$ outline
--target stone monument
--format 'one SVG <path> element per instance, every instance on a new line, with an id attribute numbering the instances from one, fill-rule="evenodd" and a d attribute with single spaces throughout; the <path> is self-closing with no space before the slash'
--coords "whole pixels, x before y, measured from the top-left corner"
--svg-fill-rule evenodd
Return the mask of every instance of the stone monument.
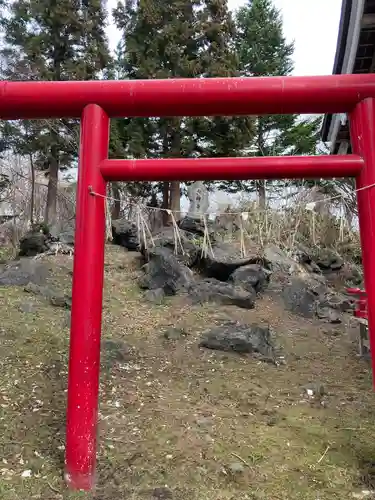
<path id="1" fill-rule="evenodd" d="M 204 214 L 207 214 L 209 207 L 209 198 L 208 191 L 202 181 L 196 181 L 188 187 L 187 194 L 190 202 L 187 217 L 194 219 L 201 219 Z"/>

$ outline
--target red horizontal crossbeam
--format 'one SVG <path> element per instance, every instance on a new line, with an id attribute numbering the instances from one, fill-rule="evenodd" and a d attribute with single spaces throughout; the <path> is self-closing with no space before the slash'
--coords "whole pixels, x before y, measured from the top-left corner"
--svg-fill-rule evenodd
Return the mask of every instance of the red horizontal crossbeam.
<path id="1" fill-rule="evenodd" d="M 105 181 L 170 181 L 177 180 L 181 181 L 196 180 L 227 180 L 303 178 L 355 177 L 359 174 L 363 165 L 363 160 L 357 155 L 327 155 L 325 156 L 292 156 L 270 157 L 220 158 L 155 159 L 125 160 L 105 160 L 101 162 L 100 169 Z"/>
<path id="2" fill-rule="evenodd" d="M 375 97 L 375 74 L 362 74 L 360 75 L 336 75 L 308 77 L 223 78 L 103 81 L 37 82 L 0 82 L 0 119 L 55 118 L 80 118 L 85 106 L 94 103 L 102 107 L 110 117 L 139 116 L 220 116 L 301 113 L 335 113 L 351 111 L 357 103 L 368 97 Z"/>

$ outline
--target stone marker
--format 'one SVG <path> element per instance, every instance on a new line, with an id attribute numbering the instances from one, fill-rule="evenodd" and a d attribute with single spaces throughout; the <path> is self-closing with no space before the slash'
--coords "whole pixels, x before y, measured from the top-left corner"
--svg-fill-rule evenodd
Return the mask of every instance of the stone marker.
<path id="1" fill-rule="evenodd" d="M 209 205 L 209 201 L 208 190 L 204 185 L 202 181 L 197 181 L 188 187 L 188 196 L 190 203 L 188 212 L 187 216 L 194 219 L 199 219 L 208 212 Z"/>

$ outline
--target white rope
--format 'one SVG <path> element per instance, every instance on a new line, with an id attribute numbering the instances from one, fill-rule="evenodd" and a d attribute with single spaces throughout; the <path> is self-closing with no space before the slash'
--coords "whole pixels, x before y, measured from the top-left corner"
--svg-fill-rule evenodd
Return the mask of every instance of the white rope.
<path id="1" fill-rule="evenodd" d="M 342 242 L 344 241 L 344 235 L 345 223 L 344 212 L 343 207 L 340 211 L 340 222 L 339 237 L 339 241 Z"/>
<path id="2" fill-rule="evenodd" d="M 146 236 L 145 225 L 143 217 L 142 218 L 141 210 L 139 210 L 139 213 L 141 225 L 143 239 L 146 251 L 147 251 L 147 240 Z"/>
<path id="3" fill-rule="evenodd" d="M 106 239 L 107 241 L 111 241 L 113 240 L 112 233 L 112 221 L 110 208 L 108 199 L 105 199 L 105 213 L 106 233 Z"/>
<path id="4" fill-rule="evenodd" d="M 136 217 L 137 233 L 137 237 L 139 243 L 141 240 L 141 223 L 140 212 L 140 208 L 138 205 L 136 212 Z M 147 241 L 144 242 L 145 248 L 146 252 L 147 250 Z"/>
<path id="5" fill-rule="evenodd" d="M 240 216 L 240 248 L 241 256 L 244 257 L 246 256 L 246 250 L 244 232 L 244 226 L 243 222 L 248 219 L 248 214 L 241 213 Z"/>
<path id="6" fill-rule="evenodd" d="M 210 251 L 213 258 L 214 254 L 209 234 L 209 231 L 205 215 L 203 215 L 204 233 L 203 241 L 202 245 L 201 254 L 202 256 L 207 257 L 208 255 L 208 248 Z"/>
<path id="7" fill-rule="evenodd" d="M 179 243 L 181 249 L 182 255 L 185 255 L 185 251 L 182 243 L 180 234 L 180 230 L 177 223 L 173 213 L 170 209 L 163 209 L 166 210 L 167 214 L 170 215 L 173 227 L 174 237 L 174 252 L 177 256 L 178 252 L 178 245 Z"/>
<path id="8" fill-rule="evenodd" d="M 147 231 L 148 236 L 150 239 L 152 246 L 155 246 L 154 240 L 150 229 L 143 215 L 141 210 L 139 208 L 139 215 L 141 220 L 142 226 L 145 241 L 146 243 L 146 236 L 145 231 Z"/>
<path id="9" fill-rule="evenodd" d="M 316 245 L 316 216 L 315 211 L 312 211 L 312 234 L 313 244 Z"/>
<path id="10" fill-rule="evenodd" d="M 152 207 L 147 205 L 129 202 L 128 205 L 141 206 L 145 209 L 149 210 L 160 211 L 166 211 L 172 213 L 171 209 L 167 209 L 159 207 Z M 122 202 L 123 200 L 108 196 L 97 193 L 90 188 L 89 191 L 92 196 L 102 197 L 115 202 Z M 326 198 L 323 200 L 326 202 L 339 199 L 345 199 L 348 195 L 344 194 L 340 194 L 332 197 Z M 375 183 L 364 186 L 352 191 L 355 193 L 375 187 Z M 310 202 L 305 205 L 306 210 L 314 210 L 317 202 Z M 238 215 L 239 212 L 219 212 L 215 211 L 214 214 L 217 215 Z M 202 213 L 189 212 L 189 214 L 202 217 Z M 268 213 L 268 209 L 257 209 L 258 214 L 261 211 Z M 185 213 L 180 210 L 178 211 L 172 211 L 177 214 Z M 251 214 L 251 211 L 241 212 Z"/>

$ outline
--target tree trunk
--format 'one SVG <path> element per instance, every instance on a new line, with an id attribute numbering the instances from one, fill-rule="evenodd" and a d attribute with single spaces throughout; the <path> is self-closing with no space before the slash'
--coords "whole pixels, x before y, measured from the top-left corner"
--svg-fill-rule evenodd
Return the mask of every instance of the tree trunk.
<path id="1" fill-rule="evenodd" d="M 166 210 L 170 208 L 170 183 L 167 181 L 163 183 L 162 194 L 162 206 L 163 210 L 162 217 L 163 225 L 167 225 L 170 221 L 170 217 L 166 211 Z M 168 126 L 168 122 L 166 119 L 164 122 L 164 127 L 162 128 L 163 140 L 163 147 L 162 152 L 164 158 L 168 156 L 169 147 Z"/>
<path id="2" fill-rule="evenodd" d="M 120 215 L 121 205 L 120 196 L 121 198 L 119 186 L 117 182 L 112 182 L 111 186 L 114 200 L 113 206 L 112 204 L 111 216 L 113 220 L 119 219 Z"/>
<path id="3" fill-rule="evenodd" d="M 50 228 L 56 224 L 57 218 L 57 202 L 58 186 L 59 164 L 59 130 L 53 127 L 53 122 L 51 121 L 50 130 L 51 145 L 49 163 L 49 178 L 44 223 Z M 52 80 L 57 81 L 61 81 L 61 65 L 62 61 L 61 54 L 61 49 L 58 43 L 57 46 L 52 47 L 52 59 L 53 69 Z"/>
<path id="4" fill-rule="evenodd" d="M 57 214 L 57 200 L 58 178 L 59 168 L 58 149 L 56 145 L 51 147 L 51 156 L 49 166 L 49 177 L 46 208 L 45 215 L 45 223 L 48 227 L 52 227 L 56 224 Z"/>
<path id="5" fill-rule="evenodd" d="M 266 190 L 265 181 L 257 181 L 257 185 L 258 199 L 259 208 L 262 210 L 265 210 L 266 208 Z"/>
<path id="6" fill-rule="evenodd" d="M 349 230 L 352 230 L 353 226 L 353 222 L 354 214 L 353 210 L 351 210 L 350 206 L 348 206 L 345 202 L 344 207 L 345 217 L 347 224 Z"/>
<path id="7" fill-rule="evenodd" d="M 181 217 L 181 209 L 180 202 L 181 198 L 180 189 L 180 182 L 178 181 L 173 181 L 172 183 L 171 181 L 170 194 L 170 208 L 177 222 Z"/>
<path id="8" fill-rule="evenodd" d="M 258 120 L 258 136 L 257 140 L 258 152 L 258 156 L 265 156 L 265 142 L 263 124 L 261 116 Z M 264 180 L 258 180 L 256 184 L 258 196 L 258 203 L 261 210 L 266 210 L 266 189 Z"/>
<path id="9" fill-rule="evenodd" d="M 162 214 L 163 216 L 163 225 L 167 225 L 169 221 L 169 217 L 167 212 L 165 211 L 171 207 L 169 207 L 170 193 L 170 183 L 168 182 L 163 182 L 162 199 L 163 197 L 162 204 L 162 208 L 164 209 Z"/>
<path id="10" fill-rule="evenodd" d="M 265 210 L 267 204 L 266 185 L 266 181 L 256 181 L 256 187 L 258 194 L 258 205 L 261 210 Z M 258 137 L 257 141 L 258 145 L 258 156 L 265 156 L 266 151 L 265 144 L 263 124 L 262 116 L 258 120 Z"/>
<path id="11" fill-rule="evenodd" d="M 176 220 L 179 220 L 181 217 L 181 204 L 180 181 L 172 181 L 170 188 L 170 207 Z M 180 131 L 181 121 L 178 117 L 178 119 L 173 119 L 172 128 L 171 155 L 172 157 L 177 158 L 181 157 L 181 136 Z"/>
<path id="12" fill-rule="evenodd" d="M 29 157 L 30 161 L 31 182 L 31 187 L 30 208 L 30 226 L 32 227 L 34 223 L 34 215 L 35 195 L 35 171 L 32 154 L 30 153 Z"/>

